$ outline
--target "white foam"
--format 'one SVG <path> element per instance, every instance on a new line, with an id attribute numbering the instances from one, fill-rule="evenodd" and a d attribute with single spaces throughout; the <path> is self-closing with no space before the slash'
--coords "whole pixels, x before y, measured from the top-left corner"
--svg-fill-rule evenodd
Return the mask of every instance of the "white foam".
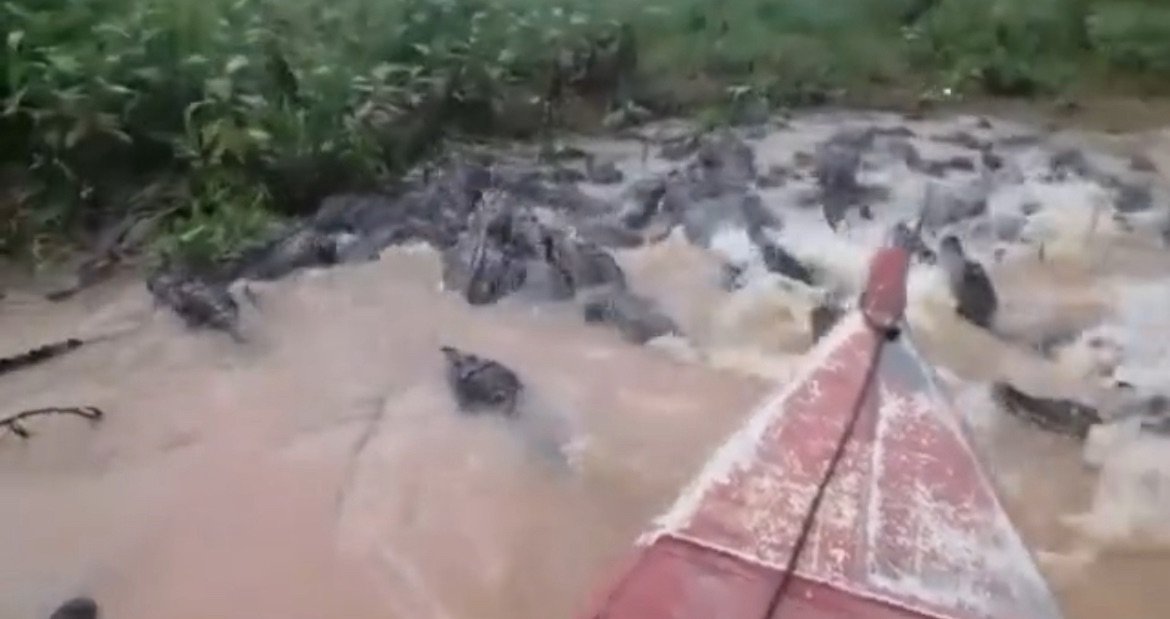
<path id="1" fill-rule="evenodd" d="M 736 264 L 749 264 L 759 260 L 759 252 L 748 236 L 746 230 L 740 228 L 721 227 L 711 236 L 710 249 L 731 263 Z"/>
<path id="2" fill-rule="evenodd" d="M 1112 544 L 1141 543 L 1163 545 L 1170 544 L 1170 439 L 1133 433 L 1115 445 L 1101 459 L 1101 470 L 1090 511 L 1073 520 L 1081 531 L 1101 543 Z"/>
<path id="3" fill-rule="evenodd" d="M 1134 282 L 1119 287 L 1120 293 L 1114 330 L 1124 351 L 1124 358 L 1117 370 L 1117 378 L 1131 383 L 1140 388 L 1170 390 L 1170 310 L 1170 279 L 1153 282 Z"/>
<path id="4" fill-rule="evenodd" d="M 760 191 L 765 206 L 783 221 L 775 241 L 816 273 L 821 290 L 812 290 L 767 272 L 754 244 L 743 229 L 720 229 L 709 243 L 712 251 L 729 262 L 743 266 L 742 289 L 720 297 L 710 312 L 711 336 L 696 356 L 706 364 L 761 376 L 787 375 L 795 351 L 788 344 L 806 329 L 807 311 L 825 299 L 853 299 L 863 288 L 870 258 L 896 223 L 916 221 L 928 182 L 977 194 L 980 188 L 962 186 L 987 182 L 987 212 L 926 233 L 926 245 L 934 246 L 943 234 L 958 234 L 969 255 L 985 264 L 994 279 L 1016 275 L 1019 271 L 1084 273 L 1093 279 L 1111 247 L 1132 241 L 1111 216 L 1115 192 L 1096 179 L 1051 177 L 1050 160 L 1058 146 L 1042 141 L 1026 146 L 995 148 L 1004 161 L 1000 171 L 986 174 L 952 170 L 939 179 L 909 168 L 879 139 L 867 154 L 858 178 L 863 185 L 883 188 L 889 196 L 869 202 L 871 219 L 852 211 L 835 231 L 827 225 L 820 205 L 806 199 L 816 193 L 816 182 L 806 168 L 783 186 Z M 1123 281 L 1111 297 L 1108 286 L 1115 282 L 1098 279 L 1091 284 L 1118 308 L 1114 319 L 1063 348 L 1052 367 L 1052 384 L 1084 384 L 1086 390 L 1116 365 L 1116 377 L 1144 389 L 1170 389 L 1170 286 L 1170 280 L 1150 285 Z M 760 169 L 773 165 L 792 167 L 797 153 L 811 153 L 834 132 L 851 127 L 905 125 L 917 133 L 908 139 L 926 161 L 961 155 L 979 162 L 977 153 L 931 137 L 964 129 L 987 139 L 1026 132 L 1029 128 L 997 121 L 994 129 L 975 129 L 975 118 L 954 118 L 908 123 L 897 116 L 879 113 L 829 112 L 797 117 L 786 131 L 773 132 L 755 144 Z M 950 335 L 954 301 L 945 277 L 936 267 L 915 263 L 908 276 L 908 320 L 939 346 L 990 346 L 995 342 Z M 1068 294 L 1036 299 L 1014 294 L 1001 295 L 1000 321 L 1004 337 L 1013 332 L 1023 342 L 1079 324 L 1092 295 L 1070 290 Z M 984 436 L 1013 428 L 998 425 L 1002 416 L 982 385 L 962 385 L 957 377 L 955 393 L 974 400 L 958 407 L 973 433 Z M 1103 471 L 1097 493 L 1100 501 L 1131 486 L 1135 467 L 1120 454 L 1133 438 L 1118 439 L 1122 447 L 1095 456 Z M 1149 232 L 1170 218 L 1165 208 L 1129 217 L 1139 232 Z M 1125 175 L 1125 161 L 1090 153 L 1095 166 Z M 1005 468 L 996 472 L 1001 485 L 1032 472 Z M 1136 519 L 1150 506 L 1131 492 L 1126 498 Z M 1098 336 L 1117 343 L 1123 353 L 1119 358 L 1107 347 L 1089 345 Z M 1019 224 L 1018 240 L 996 233 L 999 222 L 1006 228 Z M 1000 359 L 996 351 L 982 350 L 974 353 Z M 1043 250 L 1045 266 L 1037 268 L 1035 258 Z M 1039 209 L 1026 215 L 1024 206 L 1031 202 Z M 1123 514 L 1117 522 L 1137 522 Z M 1045 289 L 1063 291 L 1059 282 Z"/>

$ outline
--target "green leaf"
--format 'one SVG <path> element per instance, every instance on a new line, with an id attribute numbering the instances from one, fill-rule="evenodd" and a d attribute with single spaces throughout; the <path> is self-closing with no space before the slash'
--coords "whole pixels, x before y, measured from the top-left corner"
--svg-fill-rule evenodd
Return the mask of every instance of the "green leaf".
<path id="1" fill-rule="evenodd" d="M 89 132 L 88 122 L 83 121 L 77 121 L 64 138 L 64 144 L 65 148 L 70 149 L 74 148 Z"/>
<path id="2" fill-rule="evenodd" d="M 13 2 L 4 2 L 4 8 L 10 13 L 26 21 L 30 21 L 34 18 L 34 14 L 28 10 Z"/>
<path id="3" fill-rule="evenodd" d="M 411 68 L 400 64 L 388 63 L 382 63 L 371 69 L 371 76 L 380 81 L 384 81 L 392 75 L 402 73 L 409 73 Z"/>
<path id="4" fill-rule="evenodd" d="M 245 131 L 254 141 L 264 144 L 266 144 L 271 141 L 272 137 L 268 132 L 258 128 L 250 128 Z"/>
<path id="5" fill-rule="evenodd" d="M 208 101 L 197 101 L 188 105 L 184 111 L 184 125 L 190 127 L 193 123 L 194 115 L 202 108 L 210 104 Z"/>
<path id="6" fill-rule="evenodd" d="M 188 243 L 194 240 L 206 230 L 206 224 L 200 224 L 191 227 L 191 228 L 185 231 L 178 237 L 181 243 Z"/>
<path id="7" fill-rule="evenodd" d="M 20 30 L 15 30 L 7 34 L 7 45 L 10 50 L 17 51 L 25 35 L 24 31 Z"/>
<path id="8" fill-rule="evenodd" d="M 123 85 L 109 82 L 104 79 L 99 77 L 98 82 L 110 93 L 124 96 L 134 94 L 134 90 Z"/>
<path id="9" fill-rule="evenodd" d="M 27 88 L 22 88 L 9 96 L 5 102 L 4 108 L 0 115 L 5 117 L 14 115 L 19 109 L 24 96 L 27 92 Z"/>
<path id="10" fill-rule="evenodd" d="M 224 127 L 226 126 L 223 120 L 218 120 L 208 123 L 202 126 L 199 131 L 200 139 L 204 144 L 211 143 L 217 143 L 223 141 L 221 139 Z"/>
<path id="11" fill-rule="evenodd" d="M 121 142 L 128 145 L 133 144 L 133 140 L 131 136 L 122 130 L 115 128 L 109 127 L 104 129 L 105 132 Z"/>
<path id="12" fill-rule="evenodd" d="M 249 62 L 245 56 L 238 55 L 233 57 L 226 63 L 225 70 L 226 74 L 232 75 L 248 66 Z"/>
<path id="13" fill-rule="evenodd" d="M 751 85 L 735 85 L 727 87 L 728 94 L 734 99 L 738 99 L 748 94 L 753 90 Z"/>
<path id="14" fill-rule="evenodd" d="M 268 105 L 267 99 L 259 95 L 250 94 L 248 95 L 241 95 L 238 97 L 241 102 L 250 107 L 258 110 Z"/>
<path id="15" fill-rule="evenodd" d="M 129 38 L 129 33 L 123 28 L 110 23 L 103 23 L 94 27 L 93 32 L 108 35 L 119 36 L 123 38 Z"/>
<path id="16" fill-rule="evenodd" d="M 255 44 L 260 42 L 269 37 L 269 30 L 265 28 L 249 28 L 245 33 L 245 40 L 250 44 Z"/>
<path id="17" fill-rule="evenodd" d="M 230 98 L 232 91 L 232 85 L 230 80 L 223 78 L 212 78 L 205 81 L 205 90 L 211 95 L 220 99 L 226 99 Z"/>
<path id="18" fill-rule="evenodd" d="M 79 61 L 74 57 L 62 54 L 49 54 L 47 57 L 48 62 L 56 69 L 64 73 L 75 73 L 79 71 L 81 66 Z"/>
<path id="19" fill-rule="evenodd" d="M 133 70 L 131 74 L 147 82 L 153 83 L 161 81 L 162 77 L 162 73 L 157 67 L 144 67 Z"/>

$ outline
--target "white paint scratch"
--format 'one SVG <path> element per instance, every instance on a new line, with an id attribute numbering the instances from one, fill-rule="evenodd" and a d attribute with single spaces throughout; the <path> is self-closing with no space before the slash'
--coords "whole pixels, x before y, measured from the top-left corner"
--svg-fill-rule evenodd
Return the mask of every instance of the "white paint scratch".
<path id="1" fill-rule="evenodd" d="M 721 446 L 707 462 L 703 469 L 682 492 L 668 511 L 654 521 L 651 529 L 637 540 L 640 545 L 649 545 L 664 534 L 681 530 L 691 521 L 708 490 L 729 480 L 732 473 L 750 464 L 754 459 L 765 431 L 777 420 L 783 418 L 787 408 L 784 403 L 802 388 L 807 388 L 819 394 L 817 382 L 810 380 L 813 374 L 825 368 L 827 362 L 842 344 L 865 328 L 860 314 L 855 312 L 843 318 L 835 329 L 825 336 L 820 345 L 809 354 L 802 369 L 790 383 L 782 386 L 757 407 L 746 424 Z"/>
<path id="2" fill-rule="evenodd" d="M 881 502 L 882 483 L 875 483 L 868 507 L 867 544 L 876 549 L 879 535 L 887 535 L 898 526 L 913 524 L 913 531 L 901 531 L 912 547 L 911 567 L 899 569 L 890 565 L 879 565 L 872 553 L 867 558 L 867 575 L 871 584 L 898 597 L 944 608 L 962 609 L 991 619 L 1013 610 L 1027 612 L 1027 619 L 1054 619 L 1062 616 L 1036 566 L 980 470 L 976 465 L 973 471 L 991 506 L 959 505 L 937 499 L 931 489 L 923 486 L 916 480 L 910 496 L 914 517 L 911 523 L 885 523 Z M 891 433 L 908 426 L 915 417 L 938 418 L 941 401 L 902 396 L 883 383 L 881 390 L 882 402 L 873 457 L 874 480 L 884 478 L 885 446 L 894 438 Z M 955 435 L 956 442 L 968 448 L 960 435 Z M 993 586 L 1003 587 L 1007 592 L 993 591 Z"/>

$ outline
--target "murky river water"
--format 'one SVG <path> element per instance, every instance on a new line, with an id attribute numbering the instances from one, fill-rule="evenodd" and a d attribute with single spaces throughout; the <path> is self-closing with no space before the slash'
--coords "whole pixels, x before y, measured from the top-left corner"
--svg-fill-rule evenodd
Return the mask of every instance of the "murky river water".
<path id="1" fill-rule="evenodd" d="M 439 256 L 425 247 L 396 247 L 372 264 L 306 272 L 257 288 L 259 305 L 244 316 L 251 340 L 242 346 L 216 334 L 188 332 L 169 313 L 153 309 L 142 285 L 127 278 L 54 305 L 14 287 L 0 303 L 0 350 L 7 354 L 72 335 L 118 334 L 49 364 L 0 378 L 1 413 L 44 405 L 89 404 L 108 410 L 108 419 L 94 427 L 72 417 L 30 423 L 32 440 L 0 436 L 0 617 L 45 617 L 63 598 L 92 594 L 110 619 L 175 619 L 221 617 L 472 619 L 571 617 L 613 563 L 759 399 L 784 380 L 810 342 L 805 317 L 817 294 L 762 277 L 734 294 L 720 289 L 720 255 L 739 252 L 734 234 L 715 243 L 717 252 L 694 248 L 677 235 L 650 247 L 618 253 L 635 290 L 656 298 L 687 336 L 635 347 L 608 330 L 585 325 L 572 307 L 509 301 L 478 309 L 440 288 Z M 1099 493 L 1133 484 L 1125 457 L 1112 456 L 1101 475 L 1083 465 L 1080 443 L 1033 429 L 992 409 L 982 382 L 1006 375 L 1039 392 L 1093 394 L 1089 349 L 1074 343 L 1053 361 L 955 320 L 937 273 L 922 266 L 912 283 L 912 334 L 946 371 L 986 463 L 1070 618 L 1156 618 L 1170 603 L 1170 514 L 1146 495 Z M 1023 334 L 1106 322 L 1124 343 L 1140 379 L 1170 387 L 1170 357 L 1141 343 L 1170 337 L 1170 326 L 1156 318 L 1170 300 L 1170 254 L 1141 232 L 1121 233 L 1109 222 L 1093 224 L 1093 188 L 1024 182 L 1021 188 L 1046 208 L 1031 225 L 1046 245 L 1042 261 L 1035 245 L 1012 246 L 991 269 L 1004 304 L 1003 331 Z M 516 369 L 529 388 L 519 421 L 458 415 L 443 378 L 443 343 L 486 354 Z M 859 222 L 835 236 L 809 213 L 786 217 L 786 243 L 850 290 L 881 228 Z M 851 117 L 808 118 L 755 144 L 761 162 L 781 163 Z M 665 167 L 662 161 L 640 162 L 636 143 L 591 143 L 587 147 L 623 156 L 627 172 Z M 1155 132 L 1132 138 L 1165 170 L 1170 170 L 1170 135 Z M 914 204 L 914 183 L 877 165 L 871 175 Z M 1021 195 L 1003 191 L 992 198 L 992 211 Z M 763 192 L 768 204 L 782 204 L 786 193 Z M 922 134 L 951 126 L 922 124 Z M 982 256 L 996 248 L 974 244 Z"/>

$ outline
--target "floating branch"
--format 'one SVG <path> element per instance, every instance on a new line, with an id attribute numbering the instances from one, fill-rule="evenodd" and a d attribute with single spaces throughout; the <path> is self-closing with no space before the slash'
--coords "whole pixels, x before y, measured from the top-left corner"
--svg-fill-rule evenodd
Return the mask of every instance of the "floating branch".
<path id="1" fill-rule="evenodd" d="M 78 416 L 94 422 L 104 419 L 104 413 L 101 409 L 90 406 L 84 407 L 50 407 L 28 410 L 0 419 L 0 428 L 6 428 L 23 439 L 30 438 L 32 434 L 24 425 L 25 421 L 33 417 L 54 414 L 71 415 Z"/>
<path id="2" fill-rule="evenodd" d="M 11 357 L 0 358 L 0 375 L 11 372 L 43 362 L 79 348 L 85 342 L 76 338 L 71 338 L 66 340 L 41 346 Z"/>

